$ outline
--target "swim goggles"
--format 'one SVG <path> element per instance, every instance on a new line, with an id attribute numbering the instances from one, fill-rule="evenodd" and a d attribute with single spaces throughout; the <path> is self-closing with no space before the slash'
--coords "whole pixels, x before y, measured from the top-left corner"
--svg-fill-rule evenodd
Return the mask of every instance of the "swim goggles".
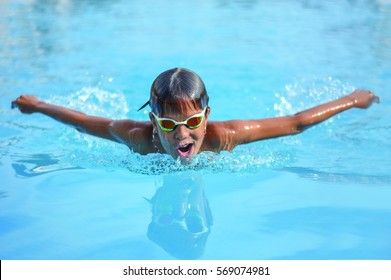
<path id="1" fill-rule="evenodd" d="M 199 113 L 191 116 L 184 121 L 180 122 L 177 121 L 173 119 L 167 118 L 160 118 L 152 112 L 150 113 L 152 113 L 161 129 L 165 132 L 170 132 L 176 129 L 177 126 L 182 124 L 189 128 L 190 129 L 195 129 L 199 127 L 204 119 L 206 110 L 209 107 L 205 107 L 202 112 Z"/>

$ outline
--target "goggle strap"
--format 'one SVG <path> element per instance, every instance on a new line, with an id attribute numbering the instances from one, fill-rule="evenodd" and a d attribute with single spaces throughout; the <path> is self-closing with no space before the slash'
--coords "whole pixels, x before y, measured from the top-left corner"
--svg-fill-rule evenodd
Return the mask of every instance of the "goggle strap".
<path id="1" fill-rule="evenodd" d="M 137 112 L 145 108 L 145 107 L 149 105 L 149 101 L 146 102 L 146 103 L 137 110 Z"/>

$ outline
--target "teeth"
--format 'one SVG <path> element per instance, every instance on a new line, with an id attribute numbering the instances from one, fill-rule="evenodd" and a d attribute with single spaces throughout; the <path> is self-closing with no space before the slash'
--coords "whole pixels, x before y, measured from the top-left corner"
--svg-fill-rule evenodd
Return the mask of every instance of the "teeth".
<path id="1" fill-rule="evenodd" d="M 186 153 L 190 152 L 191 147 L 189 147 L 193 144 L 191 143 L 187 143 L 185 144 L 179 145 L 178 148 L 179 152 L 186 154 Z"/>
<path id="2" fill-rule="evenodd" d="M 180 150 L 185 151 L 187 150 L 188 146 L 188 145 L 184 146 L 179 147 Z"/>

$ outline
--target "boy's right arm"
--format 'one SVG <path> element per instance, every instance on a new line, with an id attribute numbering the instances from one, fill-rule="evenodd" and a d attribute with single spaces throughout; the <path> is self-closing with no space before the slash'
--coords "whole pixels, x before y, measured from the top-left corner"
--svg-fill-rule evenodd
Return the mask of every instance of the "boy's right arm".
<path id="1" fill-rule="evenodd" d="M 112 133 L 111 128 L 113 120 L 106 118 L 91 116 L 85 114 L 81 112 L 60 106 L 47 103 L 40 100 L 34 96 L 30 95 L 22 95 L 12 102 L 12 108 L 18 108 L 23 113 L 29 114 L 36 113 L 41 113 L 65 124 L 73 126 L 79 131 L 84 133 L 118 142 L 123 142 L 117 135 Z M 129 120 L 128 122 L 133 122 Z"/>

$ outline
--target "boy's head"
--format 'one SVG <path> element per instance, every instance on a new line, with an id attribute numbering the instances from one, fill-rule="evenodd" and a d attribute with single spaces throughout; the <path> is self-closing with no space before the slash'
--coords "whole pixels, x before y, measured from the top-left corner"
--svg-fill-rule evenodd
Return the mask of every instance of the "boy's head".
<path id="1" fill-rule="evenodd" d="M 151 88 L 150 99 L 141 109 L 148 105 L 151 107 L 150 119 L 154 127 L 154 133 L 156 133 L 165 152 L 173 157 L 188 160 L 194 155 L 200 152 L 206 132 L 207 121 L 210 110 L 208 106 L 209 99 L 204 84 L 199 76 L 191 70 L 180 68 L 175 68 L 161 73 L 154 81 Z"/>
<path id="2" fill-rule="evenodd" d="M 160 116 L 170 112 L 173 108 L 176 112 L 181 111 L 183 106 L 201 110 L 208 106 L 209 98 L 202 80 L 196 73 L 188 69 L 182 68 L 174 68 L 161 73 L 154 81 L 151 88 L 149 101 L 143 106 L 139 110 L 149 105 L 153 113 Z"/>

